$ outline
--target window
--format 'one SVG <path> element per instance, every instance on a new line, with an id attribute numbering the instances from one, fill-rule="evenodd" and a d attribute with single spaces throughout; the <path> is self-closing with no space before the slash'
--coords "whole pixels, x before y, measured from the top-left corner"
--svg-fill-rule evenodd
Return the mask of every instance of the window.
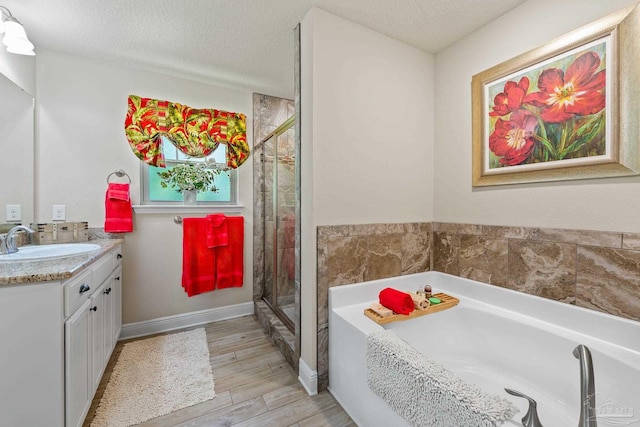
<path id="1" fill-rule="evenodd" d="M 161 178 L 157 173 L 166 169 L 142 163 L 143 204 L 182 204 L 184 196 L 173 188 L 162 188 L 160 184 Z M 190 157 L 178 150 L 166 137 L 162 136 L 162 148 L 167 168 L 171 168 L 180 163 L 202 163 L 206 162 L 211 165 L 213 169 L 224 169 L 226 165 L 226 153 L 227 145 L 219 144 L 215 151 L 205 158 L 196 158 Z M 197 201 L 215 204 L 236 204 L 236 169 L 231 170 L 215 175 L 215 185 L 218 190 L 217 192 L 208 191 L 204 192 L 198 192 Z"/>

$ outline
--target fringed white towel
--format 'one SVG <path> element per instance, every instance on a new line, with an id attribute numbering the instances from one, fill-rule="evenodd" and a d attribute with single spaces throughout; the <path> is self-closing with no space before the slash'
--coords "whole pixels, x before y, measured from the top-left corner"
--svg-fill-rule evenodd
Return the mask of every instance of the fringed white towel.
<path id="1" fill-rule="evenodd" d="M 381 398 L 397 413 L 413 426 L 438 427 L 462 426 L 469 427 L 499 426 L 514 416 L 519 410 L 510 402 L 498 396 L 487 394 L 476 385 L 467 383 L 440 365 L 430 360 L 398 337 L 392 331 L 384 330 L 369 335 L 367 343 L 367 355 L 368 385 L 373 392 Z"/>

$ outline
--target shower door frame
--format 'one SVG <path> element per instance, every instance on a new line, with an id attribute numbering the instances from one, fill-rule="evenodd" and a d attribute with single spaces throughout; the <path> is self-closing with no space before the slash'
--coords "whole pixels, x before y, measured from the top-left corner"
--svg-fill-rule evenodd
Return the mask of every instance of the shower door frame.
<path id="1" fill-rule="evenodd" d="M 279 271 L 278 264 L 278 241 L 277 232 L 279 223 L 278 212 L 278 200 L 277 181 L 278 177 L 277 166 L 278 157 L 277 142 L 277 138 L 281 135 L 293 128 L 296 132 L 296 116 L 295 114 L 290 117 L 272 132 L 262 139 L 256 148 L 262 148 L 261 153 L 261 162 L 263 170 L 263 176 L 266 176 L 265 165 L 265 151 L 264 144 L 272 138 L 275 138 L 274 144 L 273 183 L 273 188 L 271 200 L 271 207 L 273 216 L 274 226 L 271 230 L 268 230 L 266 224 L 266 197 L 264 201 L 264 214 L 262 218 L 264 232 L 263 237 L 263 248 L 267 249 L 267 241 L 266 237 L 268 232 L 273 232 L 273 256 L 271 261 L 273 268 L 273 274 L 271 286 L 271 295 L 273 302 L 264 297 L 264 289 L 267 285 L 267 259 L 264 260 L 263 271 L 263 278 L 264 278 L 262 299 L 269 307 L 272 311 L 292 333 L 296 334 L 296 324 L 295 320 L 290 318 L 279 306 L 277 299 L 278 293 L 278 284 L 277 275 Z M 296 257 L 295 263 L 296 263 L 295 269 L 299 270 L 299 261 Z M 298 304 L 294 304 L 297 311 L 296 316 L 300 316 Z M 296 172 L 297 174 L 298 153 L 296 149 Z M 296 212 L 296 228 L 298 227 L 299 217 Z M 297 183 L 297 179 L 293 178 L 296 185 L 295 192 L 298 192 Z M 295 300 L 295 280 L 294 278 L 294 302 Z"/>

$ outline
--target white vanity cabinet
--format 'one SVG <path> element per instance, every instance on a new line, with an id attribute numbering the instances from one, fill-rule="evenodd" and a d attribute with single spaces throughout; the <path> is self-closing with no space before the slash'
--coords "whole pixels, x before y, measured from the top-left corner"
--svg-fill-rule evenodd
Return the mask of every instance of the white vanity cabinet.
<path id="1" fill-rule="evenodd" d="M 69 315 L 65 322 L 65 427 L 81 427 L 120 333 L 121 327 L 121 275 L 122 269 L 120 265 L 121 251 L 117 249 L 94 263 L 90 277 L 82 277 L 65 284 L 65 300 L 69 305 L 66 311 Z M 83 289 L 80 307 L 76 308 L 78 296 Z M 89 290 L 84 291 L 88 286 Z"/>
<path id="2" fill-rule="evenodd" d="M 119 245 L 94 261 L 68 280 L 18 284 L 13 286 L 0 286 L 0 426 L 45 426 L 49 427 L 82 426 L 98 384 L 121 331 L 121 249 Z"/>

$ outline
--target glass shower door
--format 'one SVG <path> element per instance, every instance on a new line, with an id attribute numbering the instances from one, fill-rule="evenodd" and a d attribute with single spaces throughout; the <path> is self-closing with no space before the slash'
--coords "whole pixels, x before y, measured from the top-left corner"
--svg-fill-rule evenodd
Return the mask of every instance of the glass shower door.
<path id="1" fill-rule="evenodd" d="M 295 241 L 296 220 L 295 209 L 295 127 L 294 129 L 295 117 L 291 117 L 264 141 L 263 162 L 265 181 L 264 201 L 265 211 L 265 269 L 264 273 L 265 281 L 263 298 L 271 307 L 274 312 L 293 333 L 297 312 L 295 302 L 295 274 L 296 266 Z"/>

